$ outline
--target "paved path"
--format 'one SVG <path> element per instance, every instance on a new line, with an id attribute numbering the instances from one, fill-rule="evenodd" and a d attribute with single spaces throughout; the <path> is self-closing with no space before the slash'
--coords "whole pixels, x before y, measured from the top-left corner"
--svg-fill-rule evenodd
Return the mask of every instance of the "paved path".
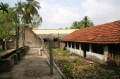
<path id="1" fill-rule="evenodd" d="M 49 74 L 49 70 L 50 72 L 48 64 L 46 62 L 47 58 L 48 59 L 45 53 L 41 56 L 38 55 L 38 49 L 34 48 L 35 49 L 30 49 L 26 56 L 22 59 L 24 60 L 21 60 L 18 64 L 14 66 L 11 72 L 0 73 L 0 79 L 62 79 L 57 70 L 54 68 L 54 72 L 52 73 L 54 73 L 51 77 Z"/>

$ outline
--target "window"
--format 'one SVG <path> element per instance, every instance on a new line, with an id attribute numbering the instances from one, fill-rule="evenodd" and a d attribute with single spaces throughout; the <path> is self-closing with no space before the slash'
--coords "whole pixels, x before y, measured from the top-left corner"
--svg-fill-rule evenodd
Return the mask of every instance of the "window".
<path id="1" fill-rule="evenodd" d="M 91 44 L 91 48 L 92 50 L 91 51 L 95 53 L 102 54 L 103 54 L 103 45 L 101 44 Z"/>
<path id="2" fill-rule="evenodd" d="M 74 42 L 72 42 L 72 48 L 76 47 L 74 46 Z"/>
<path id="3" fill-rule="evenodd" d="M 71 47 L 71 42 L 68 42 L 68 46 Z"/>
<path id="4" fill-rule="evenodd" d="M 76 43 L 76 49 L 79 49 L 79 44 L 81 43 L 77 42 Z"/>
<path id="5" fill-rule="evenodd" d="M 108 50 L 110 58 L 119 59 L 120 57 L 120 44 L 110 44 L 112 45 L 108 45 Z"/>
<path id="6" fill-rule="evenodd" d="M 81 43 L 81 49 L 87 51 L 89 51 L 89 43 Z"/>

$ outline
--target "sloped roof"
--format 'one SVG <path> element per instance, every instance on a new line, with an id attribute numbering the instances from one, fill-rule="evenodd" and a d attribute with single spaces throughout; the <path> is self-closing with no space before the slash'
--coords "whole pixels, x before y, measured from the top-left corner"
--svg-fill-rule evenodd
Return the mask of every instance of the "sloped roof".
<path id="1" fill-rule="evenodd" d="M 35 35 L 38 39 L 42 39 L 41 38 L 37 36 L 34 32 L 33 30 L 32 32 L 32 28 L 28 26 L 25 26 L 25 30 L 29 30 L 29 31 Z M 20 34 L 22 34 L 24 30 L 23 28 L 20 32 Z M 25 31 L 25 32 L 26 32 L 27 31 Z"/>
<path id="2" fill-rule="evenodd" d="M 93 43 L 108 44 L 115 44 L 120 43 L 120 20 L 116 21 L 104 24 L 99 25 L 86 28 L 77 30 L 67 35 L 62 38 L 61 37 L 61 41 L 65 41 L 78 42 L 82 42 Z"/>

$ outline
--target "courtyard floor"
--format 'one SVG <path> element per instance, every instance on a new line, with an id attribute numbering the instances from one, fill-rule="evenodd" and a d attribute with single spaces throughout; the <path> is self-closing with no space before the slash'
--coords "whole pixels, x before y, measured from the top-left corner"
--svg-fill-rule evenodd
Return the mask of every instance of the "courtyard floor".
<path id="1" fill-rule="evenodd" d="M 19 63 L 14 66 L 11 72 L 8 72 L 0 73 L 0 79 L 62 79 L 62 78 L 56 69 L 57 68 L 54 68 L 53 73 L 53 75 L 50 75 L 50 70 L 49 66 L 46 61 L 48 58 L 44 52 L 42 56 L 41 56 L 37 53 L 39 52 L 38 48 L 33 48 L 29 50 L 25 56 Z"/>

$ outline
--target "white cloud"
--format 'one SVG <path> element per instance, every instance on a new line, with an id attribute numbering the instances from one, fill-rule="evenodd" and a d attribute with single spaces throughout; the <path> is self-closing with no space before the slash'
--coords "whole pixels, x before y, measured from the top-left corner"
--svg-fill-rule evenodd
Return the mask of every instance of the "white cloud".
<path id="1" fill-rule="evenodd" d="M 84 16 L 88 16 L 90 19 L 91 20 L 92 20 L 95 25 L 100 24 L 106 23 L 111 21 L 120 20 L 120 0 L 81 0 L 83 1 L 77 0 L 70 0 L 72 1 L 67 0 L 63 1 L 65 0 L 57 1 L 59 0 L 40 0 L 41 8 L 40 13 L 43 19 L 43 22 L 41 27 L 39 28 L 44 29 L 44 28 L 47 29 L 57 29 L 61 28 L 70 27 L 72 25 L 73 21 L 77 21 L 82 20 L 82 19 Z"/>
<path id="2" fill-rule="evenodd" d="M 82 15 L 86 15 L 89 16 L 92 21 L 96 24 L 99 24 L 108 22 L 118 20 L 120 19 L 120 4 L 119 6 L 120 2 L 119 0 L 87 0 L 82 4 L 83 8 L 87 11 Z"/>
<path id="3" fill-rule="evenodd" d="M 41 1 L 40 4 L 41 4 L 41 8 L 40 13 L 43 19 L 43 22 L 41 28 L 61 28 L 70 27 L 73 21 L 78 20 L 79 20 L 80 16 L 79 12 L 78 14 L 78 9 L 71 7 L 66 7 L 53 2 L 51 3 L 46 2 L 48 1 Z"/>

